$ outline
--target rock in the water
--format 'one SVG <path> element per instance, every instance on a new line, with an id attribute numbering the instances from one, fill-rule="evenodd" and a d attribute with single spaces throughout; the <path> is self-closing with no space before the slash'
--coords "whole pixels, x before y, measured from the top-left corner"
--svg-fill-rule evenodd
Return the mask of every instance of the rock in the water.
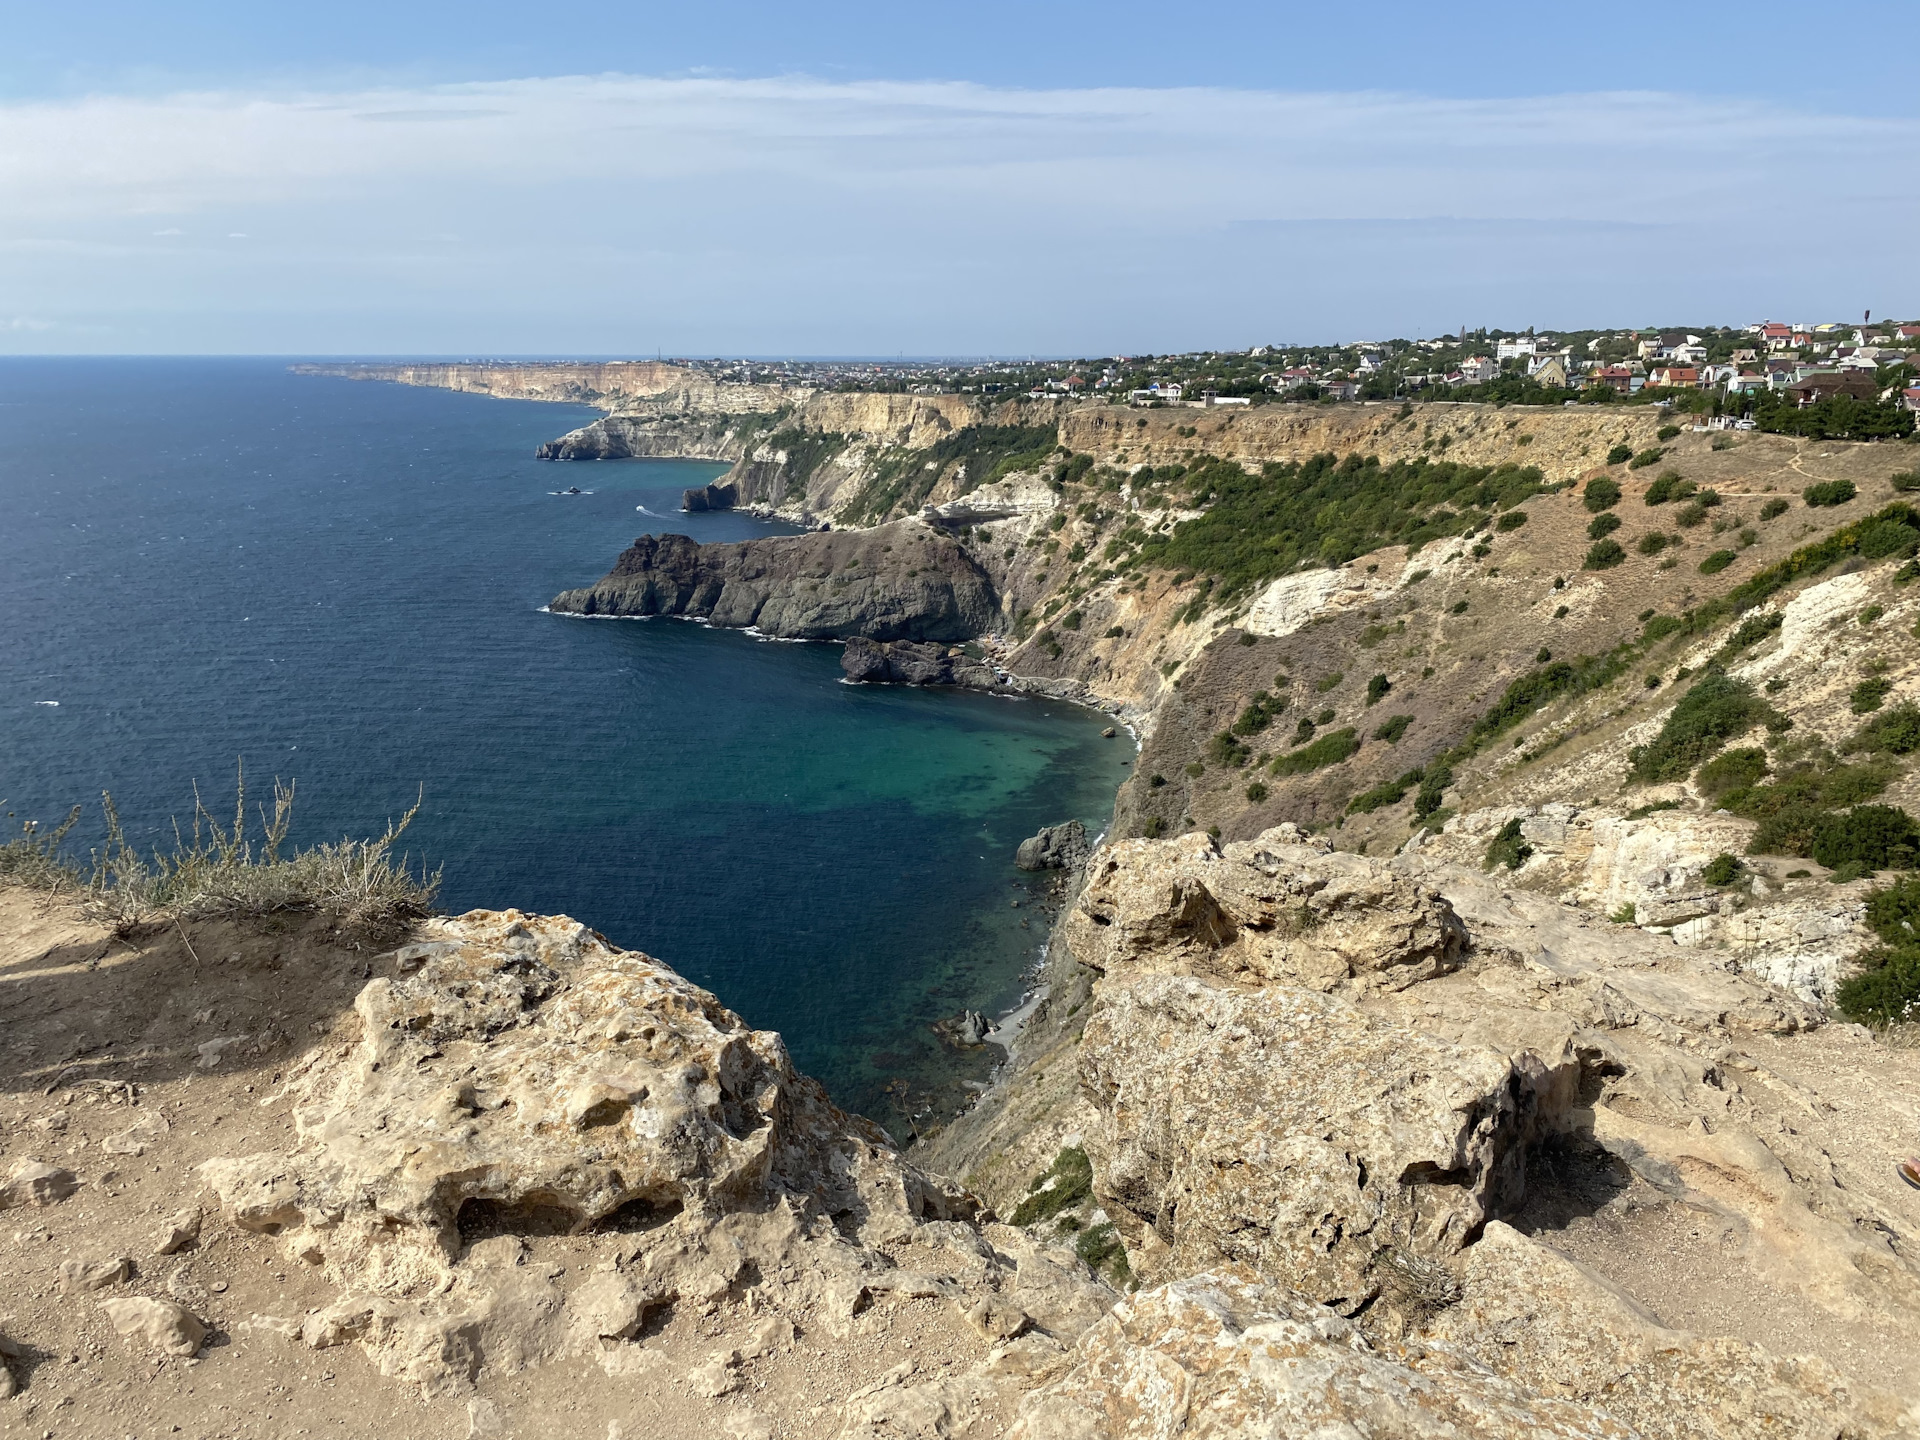
<path id="1" fill-rule="evenodd" d="M 1266 1437 L 1402 1437 L 1406 1440 L 1633 1440 L 1633 1432 L 1600 1409 L 1535 1395 L 1437 1350 L 1400 1355 L 1373 1351 L 1344 1318 L 1279 1288 L 1214 1274 L 1203 1274 L 1129 1297 L 1080 1340 L 1067 1373 L 1025 1398 L 1008 1440 L 1090 1440 L 1111 1435 L 1153 1440 L 1262 1440 Z"/>
<path id="2" fill-rule="evenodd" d="M 690 513 L 726 510 L 734 508 L 738 502 L 738 487 L 730 482 L 713 482 L 703 487 L 686 489 L 683 493 L 682 510 Z"/>
<path id="3" fill-rule="evenodd" d="M 842 670 L 849 680 L 859 683 L 898 683 L 918 685 L 952 685 L 978 689 L 993 689 L 1004 683 L 990 665 L 950 646 L 901 640 L 877 641 L 856 637 L 849 640 L 842 654 Z"/>
<path id="4" fill-rule="evenodd" d="M 1022 870 L 1075 869 L 1084 862 L 1089 852 L 1089 842 L 1084 824 L 1077 819 L 1047 827 L 1019 844 L 1015 858 L 1015 865 Z"/>
<path id="5" fill-rule="evenodd" d="M 916 522 L 899 522 L 864 531 L 829 531 L 703 546 L 681 535 L 643 536 L 618 558 L 613 571 L 592 586 L 558 595 L 549 605 L 554 612 L 593 615 L 668 615 L 704 618 L 721 627 L 751 627 L 776 638 L 909 640 L 957 643 L 987 632 L 997 615 L 997 598 L 986 574 L 962 546 Z"/>
<path id="6" fill-rule="evenodd" d="M 45 1207 L 64 1201 L 76 1193 L 81 1183 L 75 1174 L 69 1170 L 24 1157 L 13 1168 L 0 1188 L 0 1210 L 23 1206 Z"/>
<path id="7" fill-rule="evenodd" d="M 145 1297 L 127 1297 L 100 1302 L 100 1309 L 106 1314 L 117 1333 L 135 1347 L 179 1358 L 192 1357 L 197 1351 L 207 1335 L 207 1326 L 181 1305 Z"/>

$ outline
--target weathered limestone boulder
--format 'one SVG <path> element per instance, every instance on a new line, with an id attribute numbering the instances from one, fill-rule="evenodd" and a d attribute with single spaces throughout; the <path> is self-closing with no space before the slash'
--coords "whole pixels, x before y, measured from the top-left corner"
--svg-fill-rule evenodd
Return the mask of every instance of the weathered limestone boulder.
<path id="1" fill-rule="evenodd" d="M 45 1207 L 62 1202 L 77 1192 L 81 1183 L 73 1171 L 26 1157 L 17 1162 L 0 1185 L 0 1210 L 16 1207 Z"/>
<path id="2" fill-rule="evenodd" d="M 1067 1373 L 1024 1398 L 1009 1440 L 1092 1440 L 1115 1435 L 1137 1440 L 1260 1440 L 1272 1437 L 1393 1437 L 1397 1440 L 1632 1440 L 1633 1431 L 1601 1409 L 1560 1399 L 1543 1398 L 1435 1348 L 1382 1353 L 1371 1348 L 1347 1320 L 1292 1293 L 1228 1275 L 1202 1274 L 1129 1297 L 1080 1340 Z"/>
<path id="3" fill-rule="evenodd" d="M 904 1164 L 877 1126 L 835 1109 L 815 1083 L 795 1073 L 778 1035 L 751 1030 L 713 997 L 647 956 L 616 950 L 576 921 L 487 911 L 431 923 L 422 942 L 395 952 L 393 975 L 372 980 L 355 1000 L 361 1035 L 349 1048 L 321 1053 L 303 1078 L 297 1152 L 210 1161 L 203 1169 L 235 1224 L 284 1236 L 291 1251 L 346 1283 L 399 1296 L 433 1291 L 474 1234 L 581 1232 L 597 1226 L 658 1223 L 685 1211 L 705 1224 L 731 1213 L 787 1206 L 803 1223 L 844 1224 L 874 1237 L 911 1229 L 920 1219 L 969 1214 L 971 1199 Z"/>
<path id="4" fill-rule="evenodd" d="M 119 1334 L 133 1347 L 177 1358 L 191 1357 L 198 1351 L 208 1332 L 205 1324 L 185 1308 L 173 1302 L 135 1296 L 101 1301 L 99 1307 Z"/>
<path id="5" fill-rule="evenodd" d="M 1084 824 L 1078 820 L 1070 820 L 1061 824 L 1046 827 L 1020 844 L 1015 855 L 1015 865 L 1022 870 L 1077 869 L 1086 859 L 1090 849 Z"/>
<path id="6" fill-rule="evenodd" d="M 916 685 L 949 685 L 992 690 L 1003 683 L 989 663 L 971 658 L 954 646 L 901 640 L 877 641 L 857 636 L 846 642 L 841 663 L 846 679 L 858 683 L 896 683 Z"/>
<path id="7" fill-rule="evenodd" d="M 917 522 L 905 521 L 861 531 L 831 531 L 704 546 L 680 535 L 642 536 L 618 558 L 612 571 L 593 585 L 557 595 L 548 607 L 556 613 L 626 616 L 670 615 L 704 619 L 725 627 L 751 627 L 776 638 L 827 640 L 853 637 L 958 644 L 988 631 L 998 611 L 992 582 L 961 545 Z"/>
<path id="8" fill-rule="evenodd" d="M 1327 991 L 1358 981 L 1356 989 L 1399 988 L 1459 966 L 1466 951 L 1466 932 L 1447 901 L 1418 879 L 1396 874 L 1376 862 L 1299 841 L 1291 825 L 1221 851 L 1205 834 L 1189 834 L 1171 842 L 1127 841 L 1107 847 L 1090 868 L 1086 890 L 1066 924 L 1065 937 L 1075 959 L 1099 972 L 1151 970 L 1300 985 Z"/>
<path id="9" fill-rule="evenodd" d="M 1153 1281 L 1226 1265 L 1244 1267 L 1349 1314 L 1381 1297 L 1419 1309 L 1418 1278 L 1441 1293 L 1451 1286 L 1444 1267 L 1478 1229 L 1493 1206 L 1520 1197 L 1524 1148 L 1538 1123 L 1535 1080 L 1497 1050 L 1455 1046 L 1368 1016 L 1346 1001 L 1295 987 L 1239 988 L 1195 976 L 1149 975 L 1103 981 L 1081 1045 L 1081 1082 L 1099 1114 L 1085 1141 L 1095 1172 L 1095 1194 L 1126 1236 L 1135 1271 Z"/>

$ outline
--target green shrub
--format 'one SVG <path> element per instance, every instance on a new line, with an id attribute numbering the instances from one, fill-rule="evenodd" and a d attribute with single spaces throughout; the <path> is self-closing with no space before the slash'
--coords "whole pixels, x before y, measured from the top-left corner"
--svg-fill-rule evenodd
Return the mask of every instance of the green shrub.
<path id="1" fill-rule="evenodd" d="M 1864 400 L 1846 394 L 1830 395 L 1804 407 L 1787 395 L 1762 393 L 1755 398 L 1753 418 L 1762 432 L 1793 434 L 1815 439 L 1871 440 L 1902 437 L 1914 433 L 1915 417 L 1897 397 L 1886 401 Z"/>
<path id="2" fill-rule="evenodd" d="M 1627 552 L 1612 538 L 1603 538 L 1590 547 L 1583 563 L 1583 569 L 1598 571 L 1615 567 L 1625 560 Z"/>
<path id="3" fill-rule="evenodd" d="M 1469 607 L 1468 601 L 1463 598 L 1448 608 L 1448 613 L 1456 616 L 1466 613 Z"/>
<path id="4" fill-rule="evenodd" d="M 1783 622 L 1783 611 L 1768 611 L 1746 618 L 1716 653 L 1715 660 L 1722 663 L 1777 631 Z"/>
<path id="5" fill-rule="evenodd" d="M 1643 535 L 1636 544 L 1636 550 L 1643 556 L 1657 555 L 1666 548 L 1670 542 L 1668 537 L 1662 532 L 1654 531 Z"/>
<path id="6" fill-rule="evenodd" d="M 1257 804 L 1263 802 L 1270 792 L 1266 784 L 1257 780 L 1247 786 L 1244 793 L 1248 801 Z"/>
<path id="7" fill-rule="evenodd" d="M 1236 768 L 1243 768 L 1251 758 L 1252 751 L 1236 739 L 1229 730 L 1220 732 L 1209 740 L 1206 752 L 1207 756 L 1216 766 Z"/>
<path id="8" fill-rule="evenodd" d="M 1719 751 L 1725 742 L 1762 723 L 1778 724 L 1785 719 L 1754 694 L 1750 685 L 1714 670 L 1689 689 L 1673 709 L 1655 740 L 1629 751 L 1631 778 L 1644 783 L 1678 780 Z"/>
<path id="9" fill-rule="evenodd" d="M 1767 501 L 1762 507 L 1759 513 L 1760 520 L 1764 522 L 1772 520 L 1786 513 L 1790 508 L 1790 501 L 1784 498 L 1776 497 Z"/>
<path id="10" fill-rule="evenodd" d="M 1315 682 L 1315 691 L 1324 694 L 1338 687 L 1344 680 L 1344 671 L 1334 671 Z"/>
<path id="11" fill-rule="evenodd" d="M 1596 514 L 1609 510 L 1619 502 L 1622 492 L 1618 483 L 1606 477 L 1597 477 L 1587 482 L 1582 493 L 1583 504 L 1588 511 Z"/>
<path id="12" fill-rule="evenodd" d="M 1903 702 L 1876 716 L 1865 724 L 1844 746 L 1844 750 L 1906 755 L 1920 749 L 1920 707 L 1911 702 Z"/>
<path id="13" fill-rule="evenodd" d="M 1705 866 L 1701 873 L 1702 880 L 1711 885 L 1718 887 L 1728 886 L 1734 882 L 1745 868 L 1740 861 L 1730 854 L 1722 852 Z"/>
<path id="14" fill-rule="evenodd" d="M 1755 607 L 1788 585 L 1817 574 L 1841 560 L 1858 553 L 1867 528 L 1876 522 L 1889 521 L 1913 531 L 1915 540 L 1920 540 L 1920 513 L 1904 502 L 1895 502 L 1866 520 L 1844 525 L 1819 541 L 1796 550 L 1785 559 L 1759 571 L 1730 591 L 1724 602 L 1736 612 Z"/>
<path id="15" fill-rule="evenodd" d="M 1880 559 L 1914 552 L 1917 537 L 1914 531 L 1897 522 L 1874 519 L 1863 523 L 1859 536 L 1859 553 L 1867 559 Z"/>
<path id="16" fill-rule="evenodd" d="M 1517 816 L 1507 822 L 1488 845 L 1483 862 L 1483 869 L 1492 870 L 1498 865 L 1503 865 L 1510 870 L 1517 870 L 1534 852 L 1522 837 L 1522 822 Z"/>
<path id="17" fill-rule="evenodd" d="M 1143 823 L 1141 829 L 1142 838 L 1155 839 L 1162 837 L 1166 827 L 1166 823 L 1163 817 L 1155 815 L 1147 818 Z"/>
<path id="18" fill-rule="evenodd" d="M 1321 736 L 1303 748 L 1274 757 L 1270 768 L 1277 777 L 1304 774 L 1347 760 L 1360 748 L 1354 727 L 1346 727 Z"/>
<path id="19" fill-rule="evenodd" d="M 1075 1146 L 1061 1149 L 1050 1166 L 1030 1183 L 1027 1194 L 1016 1207 L 1011 1222 L 1017 1226 L 1026 1226 L 1050 1219 L 1069 1209 L 1077 1208 L 1091 1197 L 1092 1172 L 1090 1160 L 1083 1148 Z"/>
<path id="20" fill-rule="evenodd" d="M 1592 540 L 1601 540 L 1620 528 L 1623 523 L 1618 515 L 1610 512 L 1605 512 L 1595 516 L 1587 528 L 1587 535 Z"/>
<path id="21" fill-rule="evenodd" d="M 1649 487 L 1643 501 L 1649 506 L 1659 506 L 1673 500 L 1685 499 L 1694 495 L 1696 488 L 1692 482 L 1685 480 L 1676 470 L 1662 473 Z"/>
<path id="22" fill-rule="evenodd" d="M 1661 446 L 1643 450 L 1633 456 L 1628 463 L 1628 469 L 1633 470 L 1646 468 L 1656 463 L 1663 458 L 1666 452 Z"/>
<path id="23" fill-rule="evenodd" d="M 1749 788 L 1757 784 L 1768 772 L 1766 752 L 1758 747 L 1740 747 L 1725 751 L 1702 766 L 1695 776 L 1696 786 L 1710 798 L 1717 799 L 1729 792 Z"/>
<path id="24" fill-rule="evenodd" d="M 1631 446 L 1624 444 L 1615 444 L 1609 451 L 1606 458 L 1606 464 L 1610 466 L 1617 465 L 1630 460 L 1634 453 Z"/>
<path id="25" fill-rule="evenodd" d="M 1802 498 L 1809 507 L 1830 507 L 1848 503 L 1857 497 L 1857 487 L 1850 480 L 1836 480 L 1811 484 L 1803 489 Z"/>
<path id="26" fill-rule="evenodd" d="M 1411 555 L 1428 541 L 1476 531 L 1494 510 L 1507 510 L 1546 488 L 1540 469 L 1509 464 L 1493 468 L 1419 459 L 1382 464 L 1378 457 L 1320 455 L 1298 463 L 1270 462 L 1251 475 L 1237 462 L 1206 456 L 1193 461 L 1184 480 L 1183 504 L 1205 512 L 1176 525 L 1170 535 L 1146 535 L 1128 567 L 1188 568 L 1217 580 L 1221 599 L 1229 599 L 1257 585 L 1308 566 L 1341 565 L 1388 542 L 1405 545 Z"/>
<path id="27" fill-rule="evenodd" d="M 1882 677 L 1871 677 L 1856 684 L 1848 695 L 1850 708 L 1854 714 L 1866 714 L 1878 709 L 1893 687 L 1891 682 Z"/>
<path id="28" fill-rule="evenodd" d="M 1423 778 L 1423 770 L 1415 769 L 1403 774 L 1396 779 L 1383 782 L 1354 798 L 1347 807 L 1347 814 L 1370 813 L 1385 806 L 1399 803 L 1405 796 L 1408 790 L 1420 784 Z"/>
<path id="29" fill-rule="evenodd" d="M 1674 523 L 1681 528 L 1688 529 L 1696 527 L 1705 521 L 1709 508 L 1699 499 L 1695 499 L 1681 508 L 1674 517 Z"/>
<path id="30" fill-rule="evenodd" d="M 1902 808 L 1884 805 L 1858 805 L 1847 811 L 1826 816 L 1814 829 L 1810 858 L 1832 870 L 1854 863 L 1875 871 L 1882 868 L 1912 869 L 1920 852 L 1920 825 Z"/>
<path id="31" fill-rule="evenodd" d="M 1866 968 L 1840 985 L 1835 994 L 1837 1007 L 1848 1019 L 1862 1023 L 1884 1025 L 1914 1020 L 1920 1001 L 1920 946 L 1905 946 L 1893 949 L 1877 949 L 1859 957 Z"/>
<path id="32" fill-rule="evenodd" d="M 1370 708 L 1387 695 L 1392 687 L 1388 678 L 1383 672 L 1370 677 L 1366 690 L 1365 706 Z"/>
<path id="33" fill-rule="evenodd" d="M 1897 472 L 1890 477 L 1890 482 L 1894 490 L 1902 492 L 1920 491 L 1920 471 Z"/>
<path id="34" fill-rule="evenodd" d="M 1276 697 L 1263 690 L 1255 693 L 1230 726 L 1230 733 L 1237 737 L 1246 737 L 1263 731 L 1287 708 L 1289 701 L 1287 696 Z"/>
<path id="35" fill-rule="evenodd" d="M 1716 574 L 1730 566 L 1736 557 L 1733 550 L 1722 549 L 1712 553 L 1699 564 L 1698 571 L 1704 575 Z"/>
<path id="36" fill-rule="evenodd" d="M 1496 530 L 1503 533 L 1513 531 L 1527 524 L 1529 517 L 1527 512 L 1523 510 L 1511 510 L 1499 516 L 1495 526 Z"/>
<path id="37" fill-rule="evenodd" d="M 1201 761 L 1196 760 L 1187 764 L 1184 768 L 1184 773 L 1190 778 L 1198 778 L 1204 774 L 1206 767 Z"/>
<path id="38" fill-rule="evenodd" d="M 1442 809 L 1444 790 L 1453 783 L 1453 772 L 1444 762 L 1436 761 L 1426 767 L 1413 808 L 1415 817 L 1425 822 Z"/>
<path id="39" fill-rule="evenodd" d="M 1122 1239 L 1112 1222 L 1102 1222 L 1088 1228 L 1076 1237 L 1074 1244 L 1075 1253 L 1097 1274 L 1103 1274 L 1110 1282 L 1123 1286 L 1130 1280 L 1131 1271 Z"/>
<path id="40" fill-rule="evenodd" d="M 1372 738 L 1392 744 L 1398 744 L 1415 717 L 1403 714 L 1392 715 L 1374 731 Z"/>

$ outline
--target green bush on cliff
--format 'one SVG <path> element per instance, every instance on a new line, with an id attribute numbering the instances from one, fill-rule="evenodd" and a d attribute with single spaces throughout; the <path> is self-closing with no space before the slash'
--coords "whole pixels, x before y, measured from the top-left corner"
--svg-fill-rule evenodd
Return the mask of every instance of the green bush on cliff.
<path id="1" fill-rule="evenodd" d="M 1277 776 L 1300 775 L 1343 762 L 1360 748 L 1355 729 L 1351 727 L 1344 727 L 1319 737 L 1304 747 L 1275 757 L 1270 766 L 1271 772 Z"/>
<path id="2" fill-rule="evenodd" d="M 1017 1226 L 1028 1226 L 1054 1217 L 1087 1201 L 1091 1195 L 1092 1172 L 1089 1157 L 1082 1147 L 1073 1146 L 1061 1149 L 1050 1166 L 1030 1183 L 1027 1194 L 1016 1207 L 1011 1222 Z"/>
<path id="3" fill-rule="evenodd" d="M 1052 426 L 968 426 L 953 432 L 932 445 L 920 448 L 898 447 L 885 453 L 874 465 L 870 477 L 849 506 L 850 517 L 858 523 L 877 523 L 896 512 L 917 510 L 952 463 L 964 461 L 966 477 L 961 494 L 1015 469 L 1038 470 L 1058 448 L 1057 428 Z M 1075 462 L 1070 460 L 1065 468 L 1071 474 Z"/>
<path id="4" fill-rule="evenodd" d="M 1238 463 L 1204 455 L 1192 462 L 1185 477 L 1186 503 L 1206 512 L 1176 526 L 1170 535 L 1148 535 L 1128 565 L 1190 570 L 1216 579 L 1222 601 L 1274 578 L 1307 567 L 1343 564 L 1384 544 L 1397 543 L 1416 549 L 1428 541 L 1478 530 L 1492 512 L 1504 512 L 1547 488 L 1537 467 L 1482 467 L 1421 459 L 1382 464 L 1378 457 L 1320 455 L 1300 463 L 1270 463 L 1251 475 Z"/>
<path id="5" fill-rule="evenodd" d="M 1533 849 L 1522 837 L 1522 821 L 1517 817 L 1509 820 L 1489 843 L 1483 859 L 1483 868 L 1489 871 L 1501 865 L 1510 870 L 1517 870 L 1533 853 Z"/>
<path id="6" fill-rule="evenodd" d="M 1727 741 L 1760 725 L 1779 726 L 1786 723 L 1785 717 L 1757 697 L 1747 682 L 1734 679 L 1722 672 L 1712 671 L 1688 690 L 1669 715 L 1653 742 L 1629 750 L 1630 778 L 1643 783 L 1679 780 L 1719 751 Z"/>

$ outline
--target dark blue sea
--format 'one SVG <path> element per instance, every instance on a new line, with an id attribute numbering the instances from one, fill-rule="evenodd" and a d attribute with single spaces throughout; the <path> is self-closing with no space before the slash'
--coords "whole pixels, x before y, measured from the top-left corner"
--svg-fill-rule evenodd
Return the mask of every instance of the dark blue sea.
<path id="1" fill-rule="evenodd" d="M 1068 816 L 1102 825 L 1133 747 L 1100 738 L 1101 718 L 1061 704 L 839 683 L 838 646 L 773 643 L 677 621 L 584 621 L 541 613 L 553 593 L 598 578 L 636 534 L 672 531 L 715 542 L 781 530 L 743 514 L 680 515 L 678 493 L 725 468 L 696 462 L 539 463 L 537 445 L 596 416 L 588 409 L 292 374 L 280 360 L 0 360 L 0 798 L 16 818 L 58 819 L 75 801 L 91 805 L 77 850 L 98 833 L 98 795 L 110 790 L 133 835 L 159 844 L 201 795 L 230 803 L 237 761 L 261 797 L 274 777 L 297 780 L 296 840 L 377 832 L 425 792 L 406 847 L 444 875 L 443 904 L 564 912 L 670 963 L 760 1027 L 775 1028 L 841 1102 L 901 1129 L 887 1086 L 906 1081 L 916 1107 L 951 1112 L 994 1053 L 950 1051 L 930 1027 L 963 1009 L 1013 1005 L 1045 930 L 1012 854 L 1021 837 Z"/>

